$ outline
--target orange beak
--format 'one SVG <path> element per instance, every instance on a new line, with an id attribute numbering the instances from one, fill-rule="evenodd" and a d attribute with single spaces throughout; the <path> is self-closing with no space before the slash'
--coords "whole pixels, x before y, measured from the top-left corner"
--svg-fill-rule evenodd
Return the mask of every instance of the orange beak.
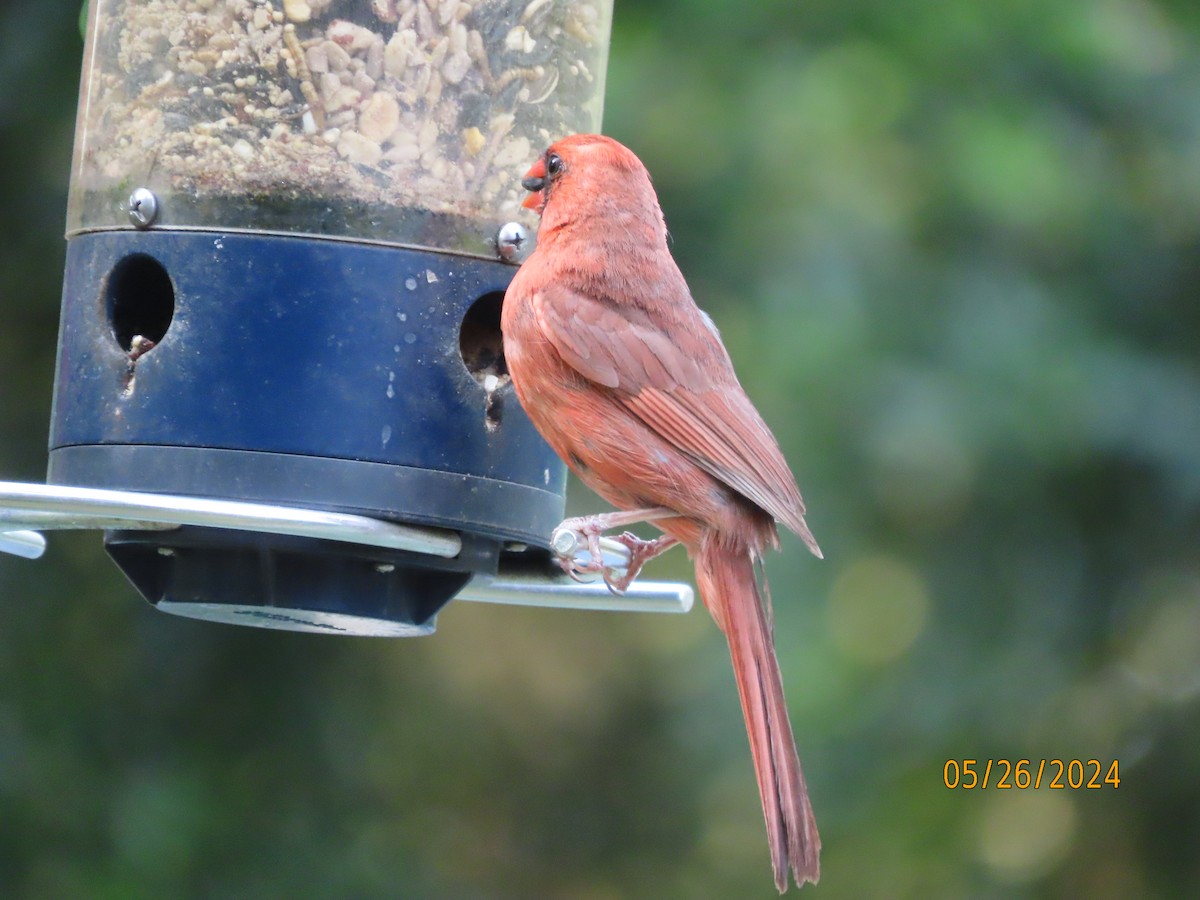
<path id="1" fill-rule="evenodd" d="M 522 206 L 540 213 L 545 201 L 544 191 L 547 175 L 544 159 L 539 159 L 527 172 L 522 180 L 521 184 L 530 194 L 522 201 Z"/>

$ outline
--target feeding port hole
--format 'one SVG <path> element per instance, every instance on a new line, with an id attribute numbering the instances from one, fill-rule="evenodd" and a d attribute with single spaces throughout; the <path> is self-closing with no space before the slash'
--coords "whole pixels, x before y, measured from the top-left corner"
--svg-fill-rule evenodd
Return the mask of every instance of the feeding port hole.
<path id="1" fill-rule="evenodd" d="M 503 410 L 502 390 L 511 382 L 504 357 L 502 334 L 500 324 L 504 294 L 496 290 L 480 297 L 469 308 L 460 327 L 459 344 L 462 360 L 469 373 L 486 390 L 485 413 L 485 425 L 490 432 L 500 426 Z"/>
<path id="2" fill-rule="evenodd" d="M 460 352 L 464 365 L 476 381 L 487 388 L 490 376 L 506 384 L 509 378 L 504 358 L 502 335 L 500 326 L 503 292 L 494 291 L 484 295 L 475 301 L 467 311 L 461 324 L 459 340 Z"/>
<path id="3" fill-rule="evenodd" d="M 134 339 L 140 337 L 151 346 L 161 341 L 171 324 L 175 307 L 175 293 L 171 278 L 162 264 L 149 255 L 139 253 L 126 256 L 116 263 L 105 282 L 104 299 L 112 332 L 120 347 L 128 352 L 134 349 Z"/>

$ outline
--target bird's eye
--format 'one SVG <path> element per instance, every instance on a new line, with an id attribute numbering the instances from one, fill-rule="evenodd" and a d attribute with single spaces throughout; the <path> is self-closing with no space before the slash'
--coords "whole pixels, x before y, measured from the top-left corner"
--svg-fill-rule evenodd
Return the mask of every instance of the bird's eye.
<path id="1" fill-rule="evenodd" d="M 550 154 L 546 161 L 546 170 L 550 177 L 557 177 L 562 171 L 564 167 L 561 157 L 556 154 Z"/>

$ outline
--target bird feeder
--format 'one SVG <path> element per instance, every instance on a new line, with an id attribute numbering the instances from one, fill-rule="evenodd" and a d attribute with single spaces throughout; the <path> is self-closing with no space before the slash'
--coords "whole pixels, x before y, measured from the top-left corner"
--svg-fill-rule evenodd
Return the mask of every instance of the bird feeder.
<path id="1" fill-rule="evenodd" d="M 504 364 L 499 323 L 503 292 L 532 239 L 520 221 L 520 175 L 545 146 L 568 133 L 599 130 L 612 0 L 230 0 L 91 0 L 68 210 L 68 247 L 46 488 L 0 484 L 0 524 L 8 549 L 28 553 L 38 540 L 16 527 L 104 527 L 106 550 L 142 594 L 161 609 L 198 617 L 289 629 L 376 634 L 428 634 L 438 610 L 459 592 L 500 600 L 530 595 L 602 599 L 603 584 L 576 589 L 552 579 L 546 541 L 563 512 L 565 469 L 519 409 Z M 668 586 L 676 608 L 687 588 Z"/>

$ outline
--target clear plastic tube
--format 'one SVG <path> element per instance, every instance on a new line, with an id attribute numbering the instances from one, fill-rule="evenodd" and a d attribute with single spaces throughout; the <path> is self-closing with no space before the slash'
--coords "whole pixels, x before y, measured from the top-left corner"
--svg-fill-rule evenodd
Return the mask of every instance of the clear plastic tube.
<path id="1" fill-rule="evenodd" d="M 610 0 L 93 0 L 77 125 L 68 232 L 131 226 L 125 205 L 133 188 L 150 188 L 159 200 L 157 225 L 292 232 L 378 241 L 489 255 L 498 223 L 519 217 L 520 177 L 546 145 L 568 133 L 599 131 L 611 18 Z"/>

